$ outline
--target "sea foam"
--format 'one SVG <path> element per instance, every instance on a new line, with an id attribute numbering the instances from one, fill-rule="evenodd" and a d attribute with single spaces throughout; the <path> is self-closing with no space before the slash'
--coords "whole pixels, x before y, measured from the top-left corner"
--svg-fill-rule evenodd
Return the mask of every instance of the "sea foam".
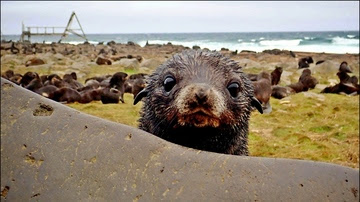
<path id="1" fill-rule="evenodd" d="M 259 41 L 260 45 L 265 46 L 295 46 L 299 45 L 302 40 L 303 39 L 296 39 L 294 40 L 269 40 Z"/>
<path id="2" fill-rule="evenodd" d="M 358 46 L 359 44 L 359 39 L 350 39 L 339 37 L 335 37 L 332 39 L 332 43 L 338 45 L 351 45 Z"/>

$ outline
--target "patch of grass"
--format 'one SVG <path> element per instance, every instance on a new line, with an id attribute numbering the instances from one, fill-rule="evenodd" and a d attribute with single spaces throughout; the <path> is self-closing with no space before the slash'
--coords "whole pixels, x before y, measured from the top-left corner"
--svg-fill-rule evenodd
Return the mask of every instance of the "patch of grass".
<path id="1" fill-rule="evenodd" d="M 313 127 L 312 126 L 309 130 L 316 133 L 322 133 L 331 131 L 333 128 L 330 126 L 324 125 L 326 126 Z"/>
<path id="2" fill-rule="evenodd" d="M 345 140 L 346 138 L 346 134 L 341 132 L 336 132 L 332 134 L 331 133 L 331 137 L 333 137 L 339 140 Z"/>
<path id="3" fill-rule="evenodd" d="M 130 75 L 133 74 L 139 73 L 137 72 L 139 71 L 132 69 L 124 69 L 124 72 Z"/>
<path id="4" fill-rule="evenodd" d="M 287 98 L 289 103 L 274 99 L 270 100 L 273 111 L 269 114 L 261 114 L 253 111 L 250 122 L 249 146 L 250 154 L 254 156 L 292 158 L 321 161 L 359 168 L 359 97 L 331 94 L 321 94 L 325 98 L 322 102 L 316 98 L 305 97 L 303 93 L 298 93 Z M 310 91 L 318 93 L 318 88 Z"/>
<path id="5" fill-rule="evenodd" d="M 242 71 L 248 74 L 257 74 L 265 70 L 262 68 L 256 67 L 252 67 L 250 68 L 248 67 L 246 68 Z"/>
<path id="6" fill-rule="evenodd" d="M 116 122 L 121 123 L 135 127 L 137 127 L 138 123 L 137 121 L 139 117 L 139 112 L 141 108 L 142 104 L 140 101 L 137 105 L 133 105 L 133 94 L 124 93 L 124 99 L 125 103 L 111 104 L 102 104 L 101 101 L 94 101 L 90 103 L 85 104 L 75 103 L 65 104 L 68 106 L 83 112 L 89 114 L 105 119 Z"/>
<path id="7" fill-rule="evenodd" d="M 42 67 L 37 66 L 33 66 L 25 67 L 25 65 L 21 65 L 23 66 L 11 66 L 14 68 L 10 68 L 16 73 L 19 73 L 23 75 L 24 74 L 27 72 L 31 71 L 33 72 L 37 72 L 39 75 L 48 74 L 49 70 L 50 69 L 46 66 L 40 66 Z M 2 67 L 2 71 L 4 71 L 3 69 Z"/>

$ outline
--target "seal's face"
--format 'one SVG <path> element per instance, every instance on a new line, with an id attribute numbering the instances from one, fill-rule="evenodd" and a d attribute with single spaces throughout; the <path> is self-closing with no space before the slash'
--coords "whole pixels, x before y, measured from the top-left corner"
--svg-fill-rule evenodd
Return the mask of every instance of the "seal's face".
<path id="1" fill-rule="evenodd" d="M 242 122 L 247 122 L 252 105 L 256 107 L 261 111 L 261 107 L 257 100 L 253 96 L 253 88 L 251 83 L 243 73 L 237 63 L 215 52 L 187 51 L 178 54 L 157 69 L 149 78 L 147 87 L 136 96 L 134 103 L 136 104 L 142 97 L 146 96 L 145 109 L 146 113 L 152 113 L 149 117 L 157 119 L 159 125 L 163 122 L 168 122 L 168 127 L 175 128 L 184 127 L 207 128 L 220 128 L 226 125 L 237 125 Z M 151 126 L 148 126 L 152 133 Z"/>
<path id="2" fill-rule="evenodd" d="M 348 63 L 344 61 L 345 62 L 342 62 L 339 68 L 340 73 L 341 72 L 352 73 L 352 71 L 350 67 L 349 65 L 348 67 Z"/>
<path id="3" fill-rule="evenodd" d="M 196 127 L 204 127 L 208 126 L 213 127 L 218 127 L 221 121 L 221 117 L 226 109 L 225 102 L 223 95 L 214 87 L 205 83 L 191 83 L 180 90 L 175 98 L 174 104 L 178 112 L 177 115 L 178 123 L 183 126 L 188 125 L 192 125 Z"/>

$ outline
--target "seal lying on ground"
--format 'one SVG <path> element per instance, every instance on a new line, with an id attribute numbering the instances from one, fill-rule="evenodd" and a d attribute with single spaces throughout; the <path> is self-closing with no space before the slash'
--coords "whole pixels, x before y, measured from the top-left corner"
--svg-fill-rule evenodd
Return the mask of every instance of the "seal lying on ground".
<path id="1" fill-rule="evenodd" d="M 141 113 L 139 128 L 174 143 L 197 149 L 221 153 L 239 155 L 248 155 L 247 141 L 248 135 L 248 123 L 251 111 L 255 106 L 262 114 L 262 107 L 258 100 L 254 97 L 253 86 L 251 82 L 241 69 L 236 62 L 216 52 L 188 50 L 175 55 L 165 63 L 158 67 L 154 73 L 150 75 L 147 81 L 148 85 L 141 91 L 137 95 L 134 101 L 134 105 L 144 97 L 144 104 Z"/>

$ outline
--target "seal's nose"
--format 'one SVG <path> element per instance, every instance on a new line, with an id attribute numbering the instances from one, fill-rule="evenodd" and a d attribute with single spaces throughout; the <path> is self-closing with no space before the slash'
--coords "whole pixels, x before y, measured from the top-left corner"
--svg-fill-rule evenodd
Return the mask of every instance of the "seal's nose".
<path id="1" fill-rule="evenodd" d="M 195 91 L 195 95 L 196 101 L 199 103 L 197 104 L 202 104 L 206 102 L 208 100 L 209 88 L 208 86 L 204 85 L 200 85 L 202 84 L 198 85 L 197 84 Z"/>
<path id="2" fill-rule="evenodd" d="M 201 104 L 205 102 L 206 102 L 207 98 L 207 96 L 203 89 L 200 90 L 199 90 L 195 93 L 195 97 L 196 97 L 198 103 Z"/>

